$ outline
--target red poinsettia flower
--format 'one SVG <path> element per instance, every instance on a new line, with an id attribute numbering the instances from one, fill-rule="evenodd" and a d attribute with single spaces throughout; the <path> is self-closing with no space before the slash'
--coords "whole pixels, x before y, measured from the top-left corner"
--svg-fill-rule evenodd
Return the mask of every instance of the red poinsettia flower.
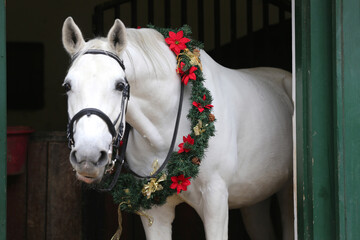
<path id="1" fill-rule="evenodd" d="M 182 83 L 183 81 L 186 86 L 187 84 L 189 80 L 189 79 L 196 80 L 196 76 L 194 72 L 195 71 L 197 70 L 197 67 L 192 66 L 189 70 L 188 74 L 184 73 L 184 74 L 182 78 Z"/>
<path id="2" fill-rule="evenodd" d="M 185 63 L 184 62 L 180 62 L 180 65 L 177 69 L 177 73 L 178 73 L 182 76 L 184 73 L 183 68 L 185 65 Z"/>
<path id="3" fill-rule="evenodd" d="M 172 176 L 171 179 L 173 183 L 171 184 L 170 188 L 173 189 L 177 189 L 177 194 L 178 194 L 182 191 L 187 191 L 187 186 L 188 186 L 192 183 L 188 180 L 192 177 L 186 177 L 186 179 L 182 173 L 181 175 L 177 176 Z"/>
<path id="4" fill-rule="evenodd" d="M 180 66 L 177 69 L 177 73 L 179 73 L 182 77 L 181 81 L 184 82 L 184 83 L 186 86 L 189 80 L 189 79 L 196 80 L 196 74 L 194 73 L 198 68 L 194 66 L 191 67 L 188 71 L 184 72 L 183 67 L 184 69 L 185 64 L 184 62 L 180 62 Z"/>
<path id="5" fill-rule="evenodd" d="M 206 109 L 204 108 L 211 109 L 213 106 L 214 108 L 214 106 L 210 104 L 203 106 L 199 103 L 194 101 L 193 104 L 194 106 L 198 108 L 199 112 L 202 112 Z M 203 98 L 204 102 L 206 99 L 206 95 L 204 95 Z"/>
<path id="6" fill-rule="evenodd" d="M 186 47 L 186 45 L 185 44 L 190 41 L 190 39 L 183 37 L 183 31 L 180 31 L 176 33 L 175 33 L 171 31 L 169 33 L 169 37 L 165 39 L 166 43 L 170 45 L 170 49 L 177 55 L 181 52 L 180 51 L 185 49 Z"/>
<path id="7" fill-rule="evenodd" d="M 183 136 L 183 143 L 182 143 L 178 145 L 180 149 L 179 149 L 178 153 L 188 152 L 192 149 L 186 148 L 185 143 L 187 143 L 191 145 L 195 144 L 194 143 L 194 139 L 190 137 L 192 136 L 188 135 L 187 137 Z"/>

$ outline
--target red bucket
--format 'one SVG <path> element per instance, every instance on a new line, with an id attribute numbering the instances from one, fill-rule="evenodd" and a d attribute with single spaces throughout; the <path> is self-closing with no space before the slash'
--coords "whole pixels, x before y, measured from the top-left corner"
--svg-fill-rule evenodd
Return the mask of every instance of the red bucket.
<path id="1" fill-rule="evenodd" d="M 30 133 L 35 131 L 29 127 L 21 126 L 15 126 L 13 127 L 7 127 L 7 174 L 12 175 L 19 174 L 23 172 L 25 167 L 25 163 L 27 156 L 27 149 L 28 141 Z"/>

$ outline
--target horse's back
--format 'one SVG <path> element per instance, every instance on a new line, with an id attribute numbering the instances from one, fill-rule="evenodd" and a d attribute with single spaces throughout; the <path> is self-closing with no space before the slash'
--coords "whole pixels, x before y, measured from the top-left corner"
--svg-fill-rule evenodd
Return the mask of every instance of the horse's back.
<path id="1" fill-rule="evenodd" d="M 256 78 L 253 80 L 257 80 L 262 79 L 265 81 L 271 82 L 272 85 L 278 90 L 280 94 L 286 94 L 288 102 L 289 103 L 291 104 L 291 111 L 293 111 L 292 96 L 292 76 L 289 72 L 282 69 L 277 68 L 265 67 L 257 67 L 259 68 L 243 69 L 239 69 L 235 71 L 237 71 L 241 74 L 245 74 L 249 76 L 251 78 Z"/>

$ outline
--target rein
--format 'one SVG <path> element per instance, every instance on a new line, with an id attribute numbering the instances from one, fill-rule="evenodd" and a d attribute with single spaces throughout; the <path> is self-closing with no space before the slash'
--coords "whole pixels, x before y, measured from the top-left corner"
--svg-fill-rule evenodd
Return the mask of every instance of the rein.
<path id="1" fill-rule="evenodd" d="M 126 168 L 134 175 L 139 178 L 148 179 L 156 177 L 166 166 L 168 162 L 169 161 L 174 148 L 178 130 L 181 115 L 182 103 L 183 101 L 184 85 L 182 82 L 181 85 L 180 96 L 178 110 L 176 119 L 175 126 L 171 143 L 168 153 L 162 165 L 152 174 L 148 176 L 143 176 L 138 174 L 129 168 L 128 163 L 125 164 Z"/>

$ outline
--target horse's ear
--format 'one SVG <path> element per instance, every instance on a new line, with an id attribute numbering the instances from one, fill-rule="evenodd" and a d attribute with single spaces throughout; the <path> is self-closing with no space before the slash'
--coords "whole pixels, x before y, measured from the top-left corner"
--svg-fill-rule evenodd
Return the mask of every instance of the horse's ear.
<path id="1" fill-rule="evenodd" d="M 107 36 L 110 46 L 113 49 L 118 53 L 119 53 L 126 47 L 127 41 L 126 33 L 126 29 L 123 23 L 118 19 L 116 19 L 113 26 L 112 27 L 109 31 L 108 35 Z"/>
<path id="2" fill-rule="evenodd" d="M 85 42 L 81 32 L 79 28 L 75 23 L 72 17 L 68 17 L 64 22 L 62 30 L 62 39 L 63 45 L 66 50 L 71 56 L 73 55 L 81 49 L 85 44 Z"/>

